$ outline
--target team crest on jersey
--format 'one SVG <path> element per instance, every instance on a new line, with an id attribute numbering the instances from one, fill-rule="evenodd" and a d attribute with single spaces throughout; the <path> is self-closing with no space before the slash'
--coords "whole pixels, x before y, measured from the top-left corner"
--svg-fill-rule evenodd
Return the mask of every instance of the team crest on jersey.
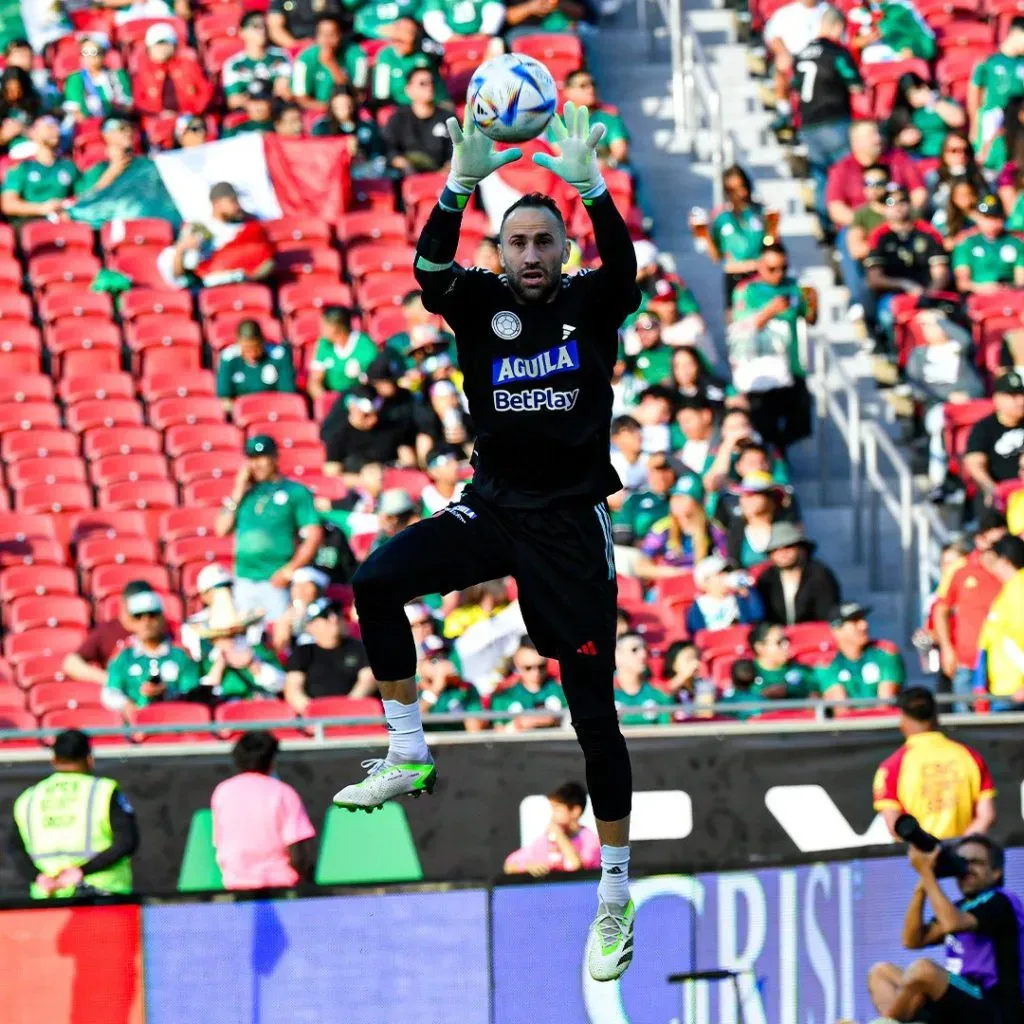
<path id="1" fill-rule="evenodd" d="M 495 314 L 491 322 L 493 333 L 504 340 L 512 340 L 518 337 L 522 330 L 522 322 L 516 314 L 510 311 L 502 311 Z"/>
<path id="2" fill-rule="evenodd" d="M 496 385 L 519 381 L 543 379 L 554 375 L 579 369 L 580 365 L 577 341 L 569 340 L 562 344 L 528 357 L 510 356 L 494 359 L 492 365 L 492 384 Z"/>

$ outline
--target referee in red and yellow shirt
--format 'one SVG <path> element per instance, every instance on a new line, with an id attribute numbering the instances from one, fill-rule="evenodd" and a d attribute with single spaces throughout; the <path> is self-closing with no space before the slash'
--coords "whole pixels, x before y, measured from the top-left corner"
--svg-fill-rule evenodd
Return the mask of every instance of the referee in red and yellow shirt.
<path id="1" fill-rule="evenodd" d="M 930 691 L 922 687 L 912 687 L 902 691 L 897 702 L 901 712 L 899 727 L 905 739 L 904 745 L 880 764 L 873 785 L 874 809 L 882 813 L 890 832 L 895 838 L 894 823 L 901 813 L 913 814 L 924 830 L 940 839 L 949 839 L 967 834 L 986 833 L 995 821 L 995 790 L 990 772 L 982 757 L 970 747 L 950 739 L 939 731 L 935 699 Z"/>

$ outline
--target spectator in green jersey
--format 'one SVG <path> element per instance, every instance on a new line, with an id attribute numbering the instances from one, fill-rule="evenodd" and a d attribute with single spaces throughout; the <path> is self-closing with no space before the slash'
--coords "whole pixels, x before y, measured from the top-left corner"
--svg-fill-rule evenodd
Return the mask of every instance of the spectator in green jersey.
<path id="1" fill-rule="evenodd" d="M 826 700 L 836 700 L 866 698 L 888 699 L 895 696 L 905 681 L 905 670 L 902 658 L 891 646 L 872 639 L 867 618 L 871 608 L 850 601 L 837 606 L 831 616 L 831 624 L 837 652 L 829 664 L 818 669 L 816 686 Z M 836 709 L 836 715 L 844 714 L 843 709 Z"/>
<path id="2" fill-rule="evenodd" d="M 131 122 L 115 117 L 106 120 L 102 127 L 103 140 L 106 146 L 106 158 L 96 163 L 81 175 L 75 183 L 75 195 L 81 196 L 89 192 L 98 192 L 112 185 L 136 159 L 144 160 L 148 158 L 135 156 L 135 130 Z"/>
<path id="3" fill-rule="evenodd" d="M 524 636 L 513 656 L 515 674 L 509 684 L 496 691 L 491 697 L 491 710 L 504 711 L 517 714 L 524 711 L 543 709 L 549 711 L 550 715 L 519 717 L 493 723 L 497 731 L 516 732 L 560 725 L 562 713 L 568 708 L 564 693 L 558 682 L 550 675 L 548 660 L 538 653 L 532 641 Z"/>
<path id="4" fill-rule="evenodd" d="M 850 50 L 859 55 L 862 64 L 882 63 L 917 58 L 931 62 L 936 54 L 935 33 L 909 0 L 870 0 L 854 8 L 848 15 Z"/>
<path id="5" fill-rule="evenodd" d="M 968 89 L 967 108 L 975 150 L 984 169 L 999 172 L 1007 161 L 1006 139 L 1004 129 L 1005 110 L 1011 99 L 1024 95 L 1024 16 L 1016 16 L 997 52 L 975 66 Z"/>
<path id="6" fill-rule="evenodd" d="M 268 44 L 266 17 L 262 12 L 253 10 L 246 13 L 240 23 L 239 36 L 243 43 L 243 49 L 226 60 L 222 70 L 222 83 L 228 110 L 244 108 L 246 91 L 255 80 L 270 83 L 274 96 L 284 99 L 291 98 L 291 60 L 286 50 Z"/>
<path id="7" fill-rule="evenodd" d="M 433 72 L 435 79 L 435 95 L 440 102 L 450 102 L 450 97 L 438 72 L 436 59 L 422 49 L 422 29 L 412 17 L 398 19 L 389 29 L 390 43 L 378 52 L 375 59 L 371 87 L 373 99 L 382 104 L 407 105 L 410 101 L 405 89 L 409 73 L 416 68 L 425 68 Z"/>
<path id="8" fill-rule="evenodd" d="M 33 156 L 15 164 L 7 170 L 0 193 L 0 211 L 14 224 L 59 213 L 73 192 L 79 173 L 73 161 L 59 157 L 60 141 L 60 126 L 54 117 L 47 115 L 36 119 L 29 131 L 29 136 L 37 148 Z"/>
<path id="9" fill-rule="evenodd" d="M 411 20 L 415 23 L 418 17 L 422 0 L 342 0 L 345 7 L 355 11 L 353 25 L 356 34 L 367 39 L 380 40 L 394 40 L 399 31 L 399 25 L 404 21 Z"/>
<path id="10" fill-rule="evenodd" d="M 478 732 L 488 728 L 489 723 L 482 719 L 469 719 L 462 722 L 431 722 L 431 716 L 447 713 L 465 713 L 482 710 L 483 706 L 479 692 L 475 686 L 461 678 L 451 657 L 448 642 L 431 632 L 424 638 L 422 655 L 417 662 L 417 681 L 419 689 L 420 707 L 426 729 L 432 731 L 457 731 Z"/>
<path id="11" fill-rule="evenodd" d="M 122 117 L 130 114 L 133 108 L 132 89 L 127 73 L 122 69 L 111 70 L 104 67 L 105 46 L 94 38 L 87 38 L 82 41 L 80 48 L 81 68 L 69 75 L 64 84 L 63 107 L 66 114 L 76 121 L 92 118 Z"/>
<path id="12" fill-rule="evenodd" d="M 599 144 L 598 157 L 605 164 L 614 167 L 628 164 L 630 156 L 630 143 L 628 131 L 624 121 L 617 111 L 602 104 L 599 97 L 594 76 L 587 70 L 580 68 L 569 73 L 566 77 L 563 93 L 564 100 L 573 102 L 577 107 L 585 107 L 589 110 L 591 124 L 602 124 L 606 130 L 604 137 Z M 554 138 L 549 127 L 547 136 L 550 142 Z"/>
<path id="13" fill-rule="evenodd" d="M 614 698 L 616 707 L 620 712 L 620 722 L 624 725 L 639 725 L 664 724 L 671 721 L 672 714 L 669 708 L 676 703 L 674 697 L 650 683 L 649 652 L 646 643 L 640 634 L 632 632 L 621 635 L 617 640 L 615 654 Z"/>
<path id="14" fill-rule="evenodd" d="M 950 129 L 962 129 L 967 123 L 967 117 L 962 107 L 954 100 L 941 96 L 916 72 L 907 72 L 899 78 L 895 103 L 887 125 L 886 133 L 892 144 L 919 158 L 937 158 L 941 154 L 944 141 Z"/>
<path id="15" fill-rule="evenodd" d="M 235 344 L 228 346 L 221 352 L 217 376 L 217 394 L 229 415 L 236 397 L 263 392 L 293 393 L 296 389 L 294 372 L 290 347 L 282 344 L 268 345 L 257 320 L 243 320 L 238 325 Z"/>
<path id="16" fill-rule="evenodd" d="M 749 644 L 755 655 L 754 662 L 757 673 L 753 684 L 758 699 L 802 699 L 813 695 L 815 687 L 812 673 L 807 667 L 795 661 L 790 654 L 790 642 L 782 626 L 763 622 L 754 626 L 750 633 Z"/>
<path id="17" fill-rule="evenodd" d="M 273 107 L 273 93 L 271 83 L 261 80 L 253 80 L 246 88 L 243 109 L 245 113 L 245 119 L 223 131 L 223 137 L 228 138 L 252 132 L 266 132 L 274 130 Z"/>
<path id="18" fill-rule="evenodd" d="M 494 37 L 500 32 L 505 16 L 505 5 L 499 0 L 424 0 L 420 15 L 426 33 L 437 42 L 443 44 L 454 36 L 483 35 Z"/>
<path id="19" fill-rule="evenodd" d="M 317 20 L 315 42 L 299 54 L 293 66 L 292 91 L 297 102 L 305 110 L 324 112 L 332 95 L 337 87 L 346 84 L 361 90 L 367 85 L 368 65 L 366 55 L 356 43 L 345 44 L 339 22 L 333 16 L 322 16 Z"/>
<path id="20" fill-rule="evenodd" d="M 359 385 L 367 369 L 381 352 L 367 334 L 352 327 L 352 311 L 344 307 L 331 306 L 324 309 L 321 316 L 320 333 L 309 369 L 307 391 L 314 401 L 327 392 L 346 392 Z"/>
<path id="21" fill-rule="evenodd" d="M 587 4 L 581 0 L 512 0 L 508 4 L 505 16 L 505 37 L 510 42 L 519 36 L 541 33 L 562 33 L 575 31 L 579 22 L 587 20 L 591 14 Z"/>
<path id="22" fill-rule="evenodd" d="M 727 306 L 731 304 L 734 291 L 739 282 L 754 272 L 766 237 L 764 210 L 761 204 L 752 199 L 753 183 L 745 170 L 737 164 L 723 171 L 722 180 L 725 203 L 715 214 L 710 224 L 707 241 L 710 258 L 722 264 L 725 275 L 725 294 Z"/>
<path id="23" fill-rule="evenodd" d="M 1005 212 L 998 196 L 986 192 L 976 206 L 977 231 L 967 236 L 953 249 L 951 262 L 958 290 L 965 293 L 984 294 L 1006 287 L 1024 287 L 1024 242 L 1007 231 Z"/>

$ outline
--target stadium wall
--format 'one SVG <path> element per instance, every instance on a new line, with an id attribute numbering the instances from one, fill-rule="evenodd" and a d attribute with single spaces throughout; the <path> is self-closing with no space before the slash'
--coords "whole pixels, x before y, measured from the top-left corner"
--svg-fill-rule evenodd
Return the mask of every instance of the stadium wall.
<path id="1" fill-rule="evenodd" d="M 0 911 L 0 998 L 5 1024 L 273 1024 L 338 1021 L 366 1024 L 666 1024 L 738 1024 L 738 999 L 731 984 L 691 986 L 686 993 L 666 980 L 670 973 L 723 967 L 744 972 L 738 989 L 746 1024 L 794 1024 L 871 1016 L 864 979 L 870 964 L 883 957 L 905 965 L 913 955 L 899 949 L 900 921 L 916 879 L 903 858 L 887 857 L 728 873 L 651 876 L 634 881 L 633 894 L 638 906 L 636 959 L 620 984 L 590 984 L 584 966 L 585 937 L 595 904 L 595 881 L 570 881 L 431 891 L 410 890 L 290 899 Z M 1006 868 L 1011 888 L 1024 873 L 1024 851 L 1012 850 Z"/>
<path id="2" fill-rule="evenodd" d="M 797 853 L 812 855 L 889 841 L 871 806 L 871 783 L 876 766 L 901 743 L 895 729 L 769 733 L 718 732 L 632 736 L 635 799 L 633 864 L 639 872 L 719 870 L 791 861 Z M 433 798 L 403 804 L 426 881 L 475 881 L 499 876 L 505 856 L 520 844 L 547 811 L 542 796 L 564 780 L 581 777 L 581 761 L 575 742 L 566 738 L 505 743 L 481 742 L 447 744 L 439 755 L 444 767 L 441 785 Z M 118 779 L 137 811 L 143 843 L 134 866 L 137 890 L 151 894 L 175 891 L 192 814 L 208 806 L 212 789 L 232 771 L 225 753 L 115 758 L 104 753 L 99 770 Z M 1009 845 L 1024 845 L 1021 793 L 1024 780 L 1024 752 L 1017 723 L 949 729 L 949 733 L 980 750 L 990 765 L 999 791 L 997 837 Z M 299 790 L 318 830 L 340 781 L 360 777 L 364 746 L 283 752 L 279 767 L 281 777 Z M 17 794 L 48 771 L 43 762 L 9 762 L 0 773 L 0 808 L 10 808 Z M 25 892 L 6 864 L 0 861 L 0 899 Z"/>

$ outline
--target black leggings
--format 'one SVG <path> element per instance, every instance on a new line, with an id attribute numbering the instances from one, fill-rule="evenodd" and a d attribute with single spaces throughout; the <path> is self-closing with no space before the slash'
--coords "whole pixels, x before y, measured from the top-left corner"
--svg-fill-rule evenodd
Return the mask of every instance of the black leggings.
<path id="1" fill-rule="evenodd" d="M 403 605 L 424 594 L 460 590 L 483 581 L 511 575 L 517 579 L 521 609 L 527 628 L 541 655 L 559 659 L 563 687 L 586 764 L 588 785 L 596 818 L 614 822 L 630 813 L 632 784 L 628 753 L 618 723 L 613 694 L 616 592 L 610 521 L 605 503 L 535 511 L 498 509 L 471 493 L 429 519 L 414 524 L 381 546 L 359 567 L 352 581 L 363 641 L 376 679 L 387 681 L 405 680 L 415 674 L 416 652 Z"/>

